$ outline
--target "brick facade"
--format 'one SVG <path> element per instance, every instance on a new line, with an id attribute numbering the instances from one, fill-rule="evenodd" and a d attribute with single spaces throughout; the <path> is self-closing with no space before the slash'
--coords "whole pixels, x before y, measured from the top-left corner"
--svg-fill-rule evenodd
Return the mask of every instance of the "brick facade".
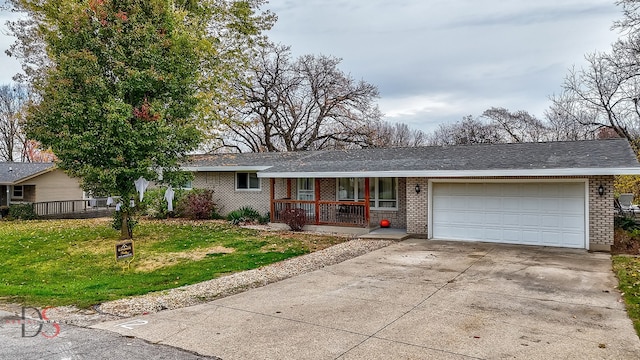
<path id="1" fill-rule="evenodd" d="M 610 251 L 611 245 L 613 245 L 614 227 L 614 196 L 613 192 L 614 180 L 614 176 L 594 176 L 589 178 L 589 234 L 590 250 L 601 251 Z M 598 195 L 598 188 L 601 184 L 605 190 L 603 196 Z"/>
<path id="2" fill-rule="evenodd" d="M 417 236 L 426 237 L 428 233 L 428 179 L 426 178 L 407 178 L 405 186 L 406 196 L 406 203 L 407 233 L 416 235 Z M 420 192 L 416 193 L 416 185 L 420 185 Z"/>
<path id="3" fill-rule="evenodd" d="M 380 210 L 372 209 L 370 213 L 370 227 L 376 227 L 383 218 L 389 219 L 393 228 L 406 228 L 408 233 L 421 237 L 427 237 L 428 231 L 428 205 L 429 185 L 428 178 L 398 178 L 398 210 Z M 270 210 L 270 179 L 261 179 L 261 190 L 235 190 L 235 172 L 196 172 L 193 187 L 210 189 L 214 191 L 214 199 L 218 206 L 219 212 L 223 215 L 244 206 L 250 206 L 264 214 Z M 588 181 L 589 225 L 589 249 L 608 251 L 613 243 L 613 220 L 614 216 L 613 201 L 613 176 L 591 176 Z M 320 183 L 320 194 L 322 200 L 336 200 L 336 178 L 321 178 Z M 287 197 L 287 179 L 276 179 L 275 194 L 277 200 Z M 527 177 L 522 179 L 582 179 L 585 177 Z M 296 179 L 291 179 L 291 199 L 297 199 L 297 186 Z M 476 181 L 480 179 L 488 181 L 506 179 L 497 177 L 469 179 Z M 598 195 L 597 189 L 601 184 L 606 189 L 603 196 Z M 416 193 L 416 185 L 420 185 L 420 192 Z"/>
<path id="4" fill-rule="evenodd" d="M 261 190 L 235 190 L 235 172 L 199 172 L 194 174 L 195 176 L 192 185 L 195 188 L 209 189 L 214 191 L 214 200 L 217 206 L 218 211 L 221 215 L 225 215 L 244 206 L 250 206 L 262 214 L 265 214 L 270 211 L 270 179 L 260 179 L 261 183 Z M 286 179 L 276 179 L 276 198 L 282 198 L 286 196 Z"/>

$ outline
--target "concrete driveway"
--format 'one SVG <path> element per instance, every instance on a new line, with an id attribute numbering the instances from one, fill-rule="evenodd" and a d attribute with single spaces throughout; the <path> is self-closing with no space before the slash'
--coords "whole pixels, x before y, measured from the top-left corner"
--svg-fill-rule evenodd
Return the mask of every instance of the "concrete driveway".
<path id="1" fill-rule="evenodd" d="M 411 239 L 333 266 L 201 305 L 97 325 L 95 327 L 226 359 L 500 359 L 504 358 L 537 359 L 640 359 L 640 342 L 620 300 L 608 255 L 577 250 L 475 243 L 443 242 Z"/>

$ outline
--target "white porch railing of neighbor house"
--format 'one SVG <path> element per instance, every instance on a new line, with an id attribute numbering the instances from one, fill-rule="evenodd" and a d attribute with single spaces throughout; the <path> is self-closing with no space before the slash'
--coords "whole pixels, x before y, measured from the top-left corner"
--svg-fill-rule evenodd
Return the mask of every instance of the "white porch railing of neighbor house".
<path id="1" fill-rule="evenodd" d="M 97 199 L 72 200 L 60 201 L 36 202 L 32 204 L 34 212 L 39 216 L 52 216 L 70 214 L 74 214 L 94 212 L 102 210 L 114 209 L 106 205 L 106 198 L 99 198 Z"/>

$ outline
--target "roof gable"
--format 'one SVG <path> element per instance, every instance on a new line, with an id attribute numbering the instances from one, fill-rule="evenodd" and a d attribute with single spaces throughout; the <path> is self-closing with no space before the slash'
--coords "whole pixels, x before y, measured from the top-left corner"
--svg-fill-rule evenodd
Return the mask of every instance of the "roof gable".
<path id="1" fill-rule="evenodd" d="M 55 163 L 30 163 L 8 162 L 0 162 L 0 184 L 9 185 L 14 184 L 40 174 L 51 170 L 55 167 Z"/>

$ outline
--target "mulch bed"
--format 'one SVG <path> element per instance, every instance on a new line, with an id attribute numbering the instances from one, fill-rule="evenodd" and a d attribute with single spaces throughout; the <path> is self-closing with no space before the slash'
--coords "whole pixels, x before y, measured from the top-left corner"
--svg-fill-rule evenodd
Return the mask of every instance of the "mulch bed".
<path id="1" fill-rule="evenodd" d="M 611 254 L 619 254 L 640 255 L 640 235 L 636 235 L 622 229 L 616 228 L 614 232 L 614 243 L 611 248 Z"/>

